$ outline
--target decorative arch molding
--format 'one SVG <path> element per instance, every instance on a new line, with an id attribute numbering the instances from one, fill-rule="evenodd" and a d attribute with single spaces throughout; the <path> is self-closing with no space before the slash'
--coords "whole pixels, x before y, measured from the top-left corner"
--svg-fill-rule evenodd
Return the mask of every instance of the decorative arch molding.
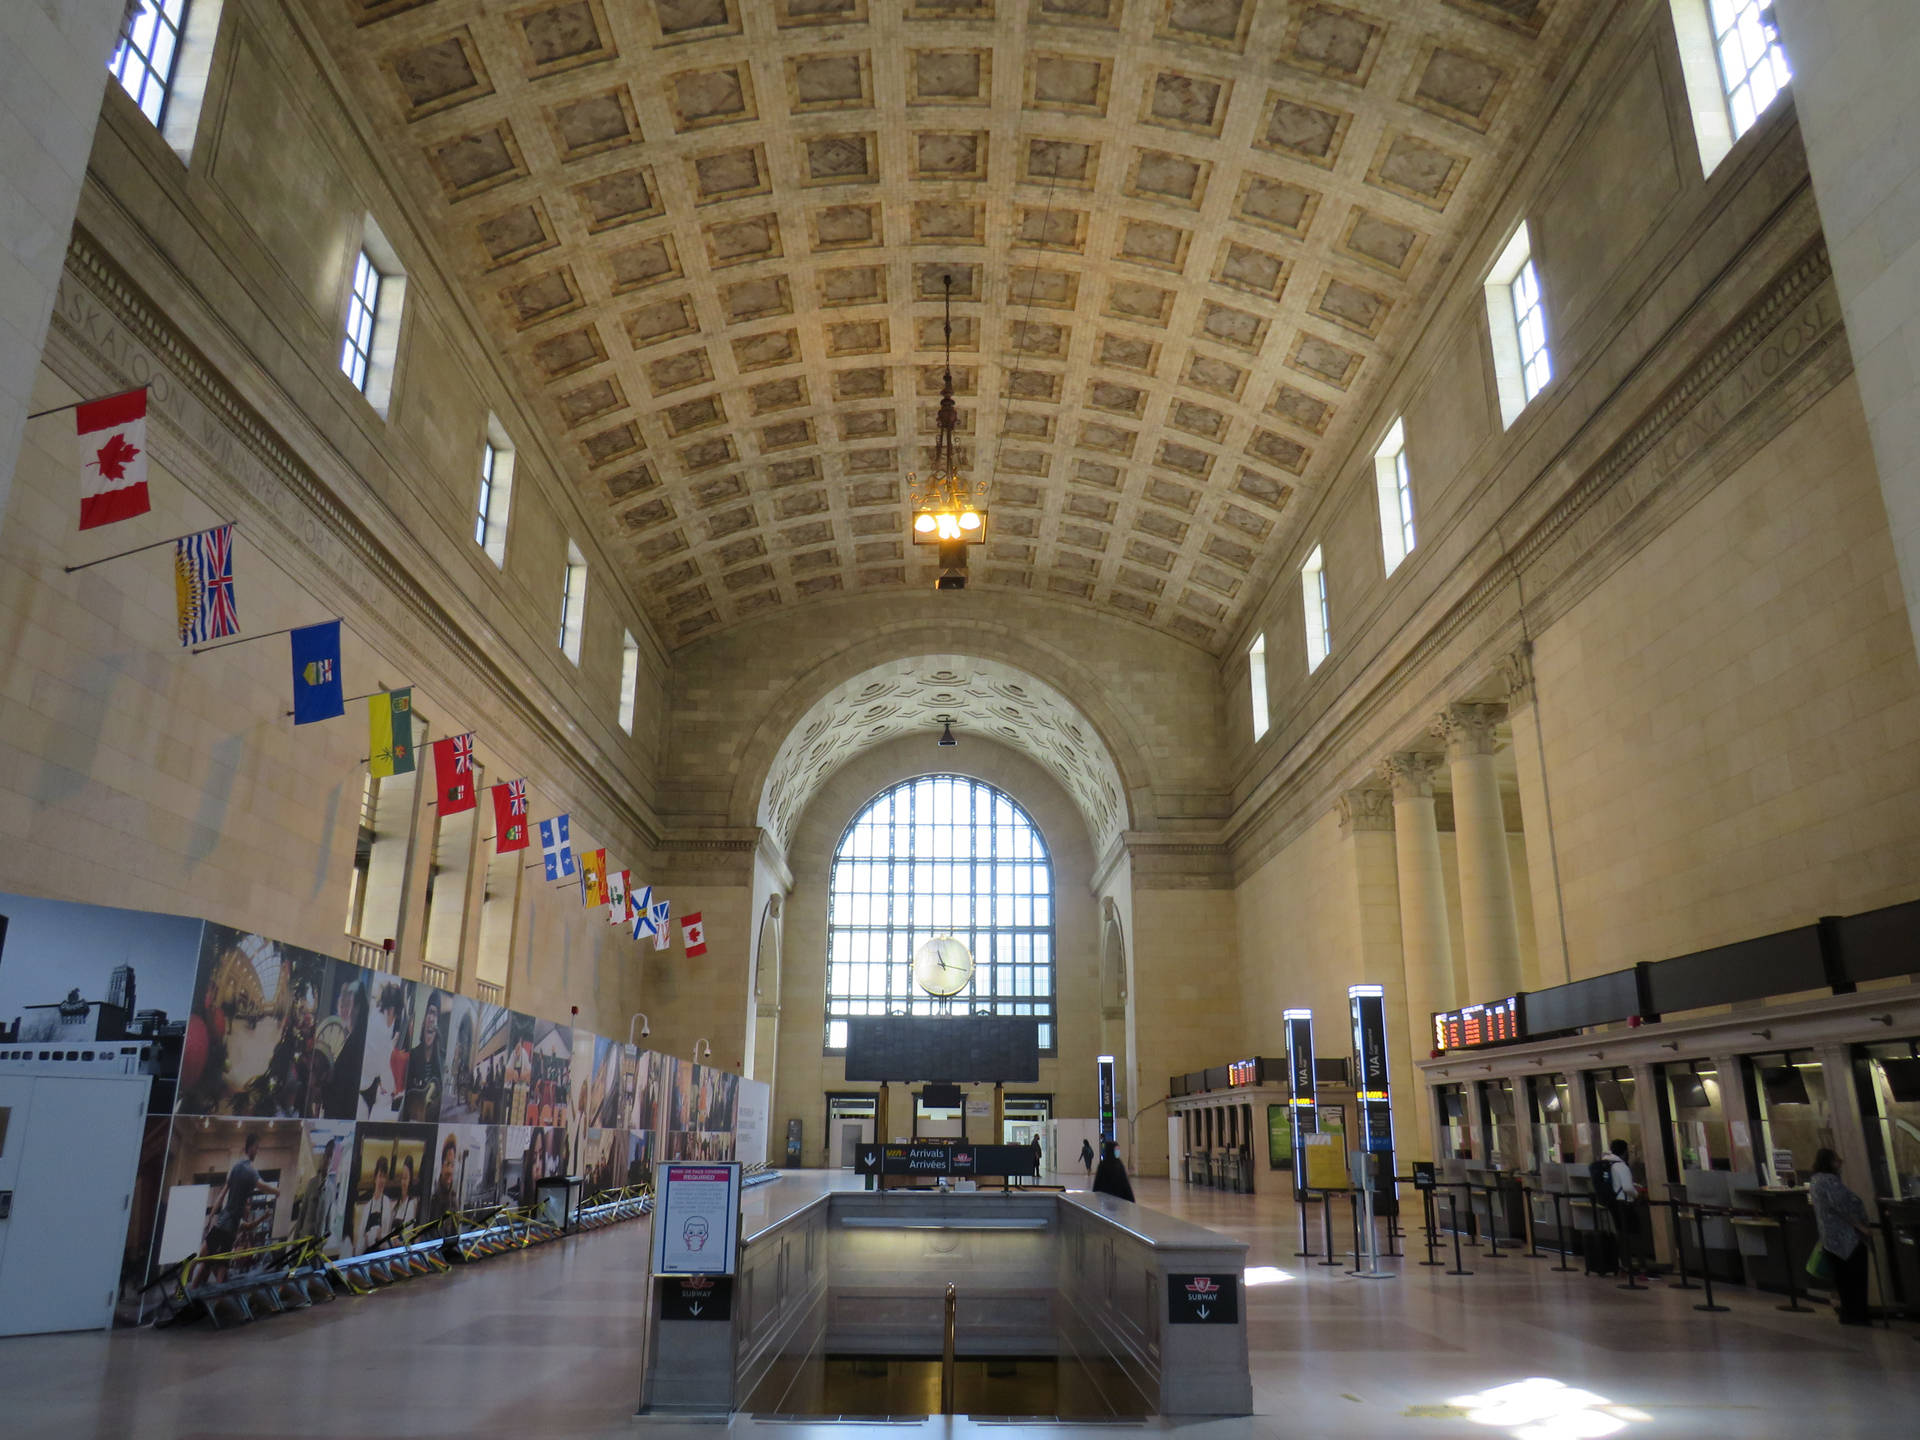
<path id="1" fill-rule="evenodd" d="M 1118 903 L 1111 895 L 1103 898 L 1101 908 L 1100 971 L 1100 997 L 1103 1013 L 1124 1015 L 1129 992 L 1126 971 L 1126 941 L 1124 925 Z"/>
<path id="2" fill-rule="evenodd" d="M 1098 852 L 1133 825 L 1137 798 L 1151 791 L 1146 745 L 1133 719 L 1105 700 L 1102 686 L 1072 656 L 1001 625 L 981 625 L 958 637 L 953 626 L 916 622 L 879 630 L 824 661 L 787 689 L 757 725 L 742 750 L 729 805 L 730 824 L 766 828 L 785 848 L 795 819 L 823 780 L 853 757 L 896 735 L 931 724 L 934 714 L 954 714 L 961 735 L 973 730 L 1022 751 L 1054 773 L 1080 806 Z M 871 707 L 883 707 L 863 722 L 861 716 Z"/>

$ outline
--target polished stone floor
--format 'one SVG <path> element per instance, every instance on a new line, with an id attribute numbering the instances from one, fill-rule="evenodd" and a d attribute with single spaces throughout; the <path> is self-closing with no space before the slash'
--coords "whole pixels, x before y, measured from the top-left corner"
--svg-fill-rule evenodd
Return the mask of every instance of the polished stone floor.
<path id="1" fill-rule="evenodd" d="M 1729 1314 L 1696 1314 L 1698 1295 L 1658 1285 L 1640 1294 L 1517 1256 L 1495 1261 L 1469 1252 L 1470 1278 L 1391 1261 L 1398 1279 L 1368 1282 L 1294 1258 L 1296 1213 L 1285 1195 L 1230 1196 L 1136 1181 L 1140 1201 L 1248 1240 L 1250 1267 L 1273 1266 L 1284 1277 L 1248 1289 L 1256 1416 L 1173 1427 L 1197 1440 L 1255 1437 L 1425 1437 L 1429 1440 L 1737 1437 L 1741 1440 L 1880 1440 L 1920 1434 L 1920 1352 L 1913 1328 L 1842 1330 L 1826 1309 L 1810 1316 L 1778 1313 L 1774 1296 L 1723 1290 Z M 716 1426 L 635 1425 L 647 1225 L 637 1222 L 223 1334 L 194 1329 L 0 1340 L 0 1433 L 9 1439 L 306 1440 L 310 1437 L 605 1437 L 669 1431 L 711 1436 Z M 734 1427 L 788 1440 L 926 1431 L 999 1440 L 1029 1426 L 934 1420 L 918 1427 L 778 1425 L 741 1419 Z M 1454 1402 L 1507 1386 L 1505 1404 Z"/>

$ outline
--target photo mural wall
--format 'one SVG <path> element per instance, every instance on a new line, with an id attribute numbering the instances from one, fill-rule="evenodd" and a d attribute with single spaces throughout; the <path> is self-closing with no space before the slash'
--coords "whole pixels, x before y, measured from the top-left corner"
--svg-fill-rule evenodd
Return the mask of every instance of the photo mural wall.
<path id="1" fill-rule="evenodd" d="M 327 1254 L 344 1256 L 379 1248 L 422 1222 L 505 1203 L 530 1203 L 541 1177 L 583 1175 L 586 1194 L 647 1181 L 660 1159 L 733 1159 L 743 1083 L 735 1075 L 211 922 L 0 894 L 0 1040 L 178 1039 L 180 1066 L 172 1113 L 150 1116 L 123 1266 L 121 1318 L 139 1320 L 139 1292 L 159 1271 L 189 1255 L 252 1249 L 297 1236 L 318 1236 Z M 764 1108 L 763 1087 L 746 1081 L 751 1113 Z"/>

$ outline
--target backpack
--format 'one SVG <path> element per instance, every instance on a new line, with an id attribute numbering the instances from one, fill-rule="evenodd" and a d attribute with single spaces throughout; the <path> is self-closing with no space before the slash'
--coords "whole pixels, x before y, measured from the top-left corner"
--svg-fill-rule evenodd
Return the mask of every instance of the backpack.
<path id="1" fill-rule="evenodd" d="M 1612 1155 L 1590 1161 L 1588 1168 L 1592 1196 L 1597 1202 L 1609 1204 L 1618 1203 L 1626 1198 L 1619 1195 L 1615 1186 L 1612 1173 Z"/>

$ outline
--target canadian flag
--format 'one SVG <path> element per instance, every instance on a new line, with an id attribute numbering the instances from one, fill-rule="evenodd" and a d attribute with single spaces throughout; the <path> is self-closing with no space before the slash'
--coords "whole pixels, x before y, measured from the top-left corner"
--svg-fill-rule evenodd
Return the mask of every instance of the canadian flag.
<path id="1" fill-rule="evenodd" d="M 145 428 L 148 395 L 144 388 L 77 405 L 75 412 L 81 455 L 82 490 L 79 529 L 94 528 L 149 512 Z"/>
<path id="2" fill-rule="evenodd" d="M 704 930 L 701 912 L 692 912 L 682 917 L 682 922 L 684 953 L 689 957 L 705 954 Z"/>

